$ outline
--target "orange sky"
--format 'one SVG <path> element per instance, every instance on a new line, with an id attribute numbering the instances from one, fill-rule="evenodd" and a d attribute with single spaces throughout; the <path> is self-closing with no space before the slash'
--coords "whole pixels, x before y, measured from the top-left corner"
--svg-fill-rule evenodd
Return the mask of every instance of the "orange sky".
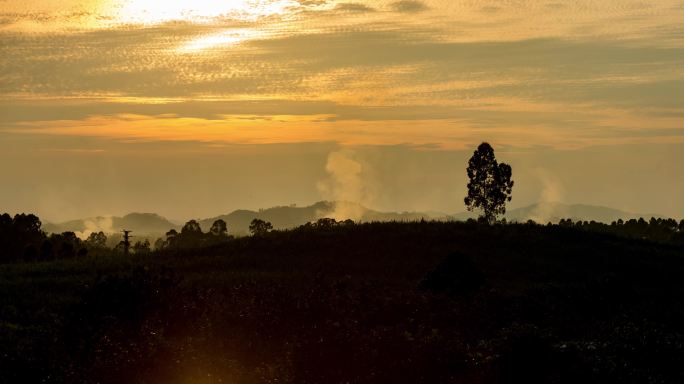
<path id="1" fill-rule="evenodd" d="M 30 1 L 7 0 L 0 7 L 0 170 L 9 186 L 0 191 L 4 211 L 33 211 L 55 219 L 143 210 L 184 218 L 294 202 L 304 204 L 336 196 L 317 187 L 326 176 L 327 159 L 342 151 L 364 166 L 365 181 L 375 193 L 361 202 L 380 209 L 461 211 L 465 182 L 464 161 L 479 141 L 490 141 L 504 161 L 508 155 L 517 177 L 513 207 L 546 199 L 607 205 L 627 210 L 684 217 L 684 179 L 678 167 L 684 147 L 684 5 L 679 1 L 585 0 L 570 2 L 536 1 L 334 1 L 272 0 L 204 1 L 154 0 Z M 240 164 L 239 172 L 229 166 L 198 180 L 193 164 L 208 158 Z M 169 190 L 158 183 L 193 183 L 195 190 L 180 192 L 168 202 L 140 195 L 141 187 L 152 195 Z M 174 180 L 160 180 L 154 177 L 167 163 L 175 165 Z M 229 198 L 211 202 L 201 196 L 219 199 L 216 190 L 230 190 Z M 277 179 L 280 174 L 293 174 L 291 181 Z"/>

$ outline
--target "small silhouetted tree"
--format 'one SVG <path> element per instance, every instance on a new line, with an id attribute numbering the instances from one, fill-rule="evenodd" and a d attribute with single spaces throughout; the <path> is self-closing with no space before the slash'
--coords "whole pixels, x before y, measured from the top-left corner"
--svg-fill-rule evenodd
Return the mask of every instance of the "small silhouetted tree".
<path id="1" fill-rule="evenodd" d="M 211 235 L 219 237 L 226 237 L 227 235 L 227 225 L 225 221 L 221 219 L 217 219 L 212 225 L 209 232 Z"/>
<path id="2" fill-rule="evenodd" d="M 503 163 L 499 164 L 495 158 L 494 150 L 488 143 L 484 142 L 478 146 L 478 147 L 469 161 L 467 172 L 469 178 L 468 189 L 468 194 L 464 200 L 466 207 L 470 212 L 477 208 L 483 210 L 480 219 L 490 224 L 496 221 L 496 216 L 505 214 L 505 203 L 511 200 L 512 187 L 514 183 L 512 179 L 512 168 L 507 164 Z"/>
<path id="3" fill-rule="evenodd" d="M 252 221 L 249 227 L 249 231 L 255 236 L 261 236 L 265 235 L 269 231 L 273 229 L 272 223 L 256 218 L 252 220 Z"/>
<path id="4" fill-rule="evenodd" d="M 196 220 L 190 220 L 182 227 L 181 231 L 181 235 L 193 235 L 200 234 L 202 233 L 201 228 L 199 224 Z"/>
<path id="5" fill-rule="evenodd" d="M 340 223 L 335 220 L 334 218 L 321 218 L 316 221 L 315 226 L 316 228 L 325 229 L 331 229 L 339 225 Z"/>
<path id="6" fill-rule="evenodd" d="M 154 244 L 154 248 L 155 250 L 159 250 L 164 249 L 166 245 L 166 241 L 162 238 L 157 238 Z"/>
<path id="7" fill-rule="evenodd" d="M 86 246 L 91 249 L 102 249 L 106 247 L 107 237 L 101 230 L 100 232 L 92 232 L 85 241 Z"/>
<path id="8" fill-rule="evenodd" d="M 202 239 L 203 234 L 199 223 L 195 220 L 189 220 L 182 228 L 179 236 L 179 246 L 186 248 L 195 248 L 199 246 Z"/>
<path id="9" fill-rule="evenodd" d="M 164 246 L 166 248 L 177 248 L 178 246 L 178 239 L 179 235 L 177 231 L 174 229 L 172 229 L 165 233 L 166 239 Z"/>
<path id="10" fill-rule="evenodd" d="M 208 234 L 204 235 L 203 244 L 209 246 L 219 244 L 229 239 L 227 232 L 227 225 L 225 221 L 221 219 L 216 219 L 210 228 Z"/>
<path id="11" fill-rule="evenodd" d="M 78 251 L 82 248 L 82 244 L 80 239 L 76 236 L 74 232 L 68 231 L 60 234 L 52 234 L 50 237 L 50 241 L 56 246 L 55 251 L 55 257 L 62 259 L 72 258 L 76 256 Z"/>

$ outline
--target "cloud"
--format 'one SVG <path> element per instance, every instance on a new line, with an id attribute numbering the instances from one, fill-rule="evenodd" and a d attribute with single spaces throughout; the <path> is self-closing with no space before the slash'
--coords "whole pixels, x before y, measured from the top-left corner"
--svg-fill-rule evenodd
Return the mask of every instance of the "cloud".
<path id="1" fill-rule="evenodd" d="M 403 0 L 392 3 L 391 6 L 395 11 L 405 13 L 415 13 L 422 12 L 428 9 L 427 5 L 420 1 L 410 0 Z"/>
<path id="2" fill-rule="evenodd" d="M 177 48 L 200 37 L 237 29 L 245 31 L 260 25 L 231 21 L 202 25 L 180 22 L 157 25 L 47 34 L 0 33 L 0 127 L 7 132 L 86 135 L 155 140 L 165 134 L 151 122 L 155 120 L 171 132 L 170 139 L 227 142 L 290 142 L 302 140 L 363 144 L 389 143 L 441 147 L 458 146 L 486 130 L 497 134 L 507 143 L 572 147 L 644 137 L 654 141 L 680 140 L 682 115 L 684 46 L 649 38 L 616 40 L 609 37 L 521 39 L 517 36 L 492 41 L 472 40 L 470 33 L 506 28 L 477 21 L 467 27 L 468 33 L 425 23 L 401 23 L 394 19 L 378 21 L 376 17 L 405 17 L 376 11 L 371 18 L 349 15 L 349 27 L 339 28 L 338 20 L 323 28 L 314 16 L 307 21 L 322 28 L 302 29 L 278 24 L 262 36 L 198 53 L 179 55 Z M 227 125 L 234 120 L 244 127 L 244 116 L 253 116 L 250 134 Z M 334 13 L 334 2 L 313 2 L 307 6 Z M 366 6 L 361 2 L 340 4 L 341 9 L 364 11 Z M 185 119 L 174 125 L 161 115 L 172 115 Z M 147 116 L 132 122 L 121 119 L 122 115 Z M 268 120 L 286 114 L 291 123 Z M 112 124 L 119 122 L 125 125 L 118 134 Z M 388 129 L 402 129 L 402 135 L 388 133 Z M 190 122 L 198 123 L 194 137 Z M 666 31 L 673 32 L 668 23 L 662 22 Z"/>
<path id="3" fill-rule="evenodd" d="M 484 13 L 490 14 L 494 14 L 499 12 L 503 9 L 501 7 L 495 6 L 485 6 L 479 9 Z"/>
<path id="4" fill-rule="evenodd" d="M 630 42 L 545 39 L 499 42 L 450 42 L 432 38 L 428 29 L 379 30 L 358 30 L 292 35 L 243 41 L 239 46 L 217 47 L 208 54 L 178 55 L 176 49 L 200 35 L 212 35 L 224 30 L 213 27 L 194 27 L 181 24 L 160 26 L 142 30 L 108 30 L 71 35 L 29 36 L 18 34 L 1 34 L 0 95 L 16 96 L 23 93 L 64 97 L 121 97 L 198 99 L 202 96 L 224 99 L 260 99 L 341 101 L 345 104 L 372 105 L 410 102 L 414 105 L 435 105 L 446 101 L 463 103 L 495 97 L 523 97 L 528 99 L 582 102 L 595 101 L 604 104 L 639 103 L 638 94 L 651 104 L 667 103 L 672 106 L 680 93 L 682 76 L 678 69 L 684 61 L 684 47 L 662 47 Z"/>
<path id="5" fill-rule="evenodd" d="M 366 13 L 375 11 L 376 10 L 364 4 L 356 3 L 340 3 L 335 7 L 335 11 L 350 13 Z"/>

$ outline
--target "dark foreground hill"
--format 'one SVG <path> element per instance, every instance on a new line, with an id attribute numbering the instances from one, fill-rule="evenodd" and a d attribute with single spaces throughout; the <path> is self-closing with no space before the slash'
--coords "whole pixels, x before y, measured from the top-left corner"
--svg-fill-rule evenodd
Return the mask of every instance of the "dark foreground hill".
<path id="1" fill-rule="evenodd" d="M 308 227 L 255 238 L 241 238 L 210 248 L 186 251 L 166 251 L 142 257 L 90 259 L 0 266 L 0 382 L 204 383 L 684 383 L 684 247 L 640 241 L 555 226 L 512 225 L 488 227 L 470 223 L 423 223 L 350 224 L 327 229 Z"/>

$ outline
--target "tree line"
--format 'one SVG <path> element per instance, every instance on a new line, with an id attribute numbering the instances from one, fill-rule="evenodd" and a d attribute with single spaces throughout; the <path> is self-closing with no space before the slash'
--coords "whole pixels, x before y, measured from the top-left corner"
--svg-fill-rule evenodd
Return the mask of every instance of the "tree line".
<path id="1" fill-rule="evenodd" d="M 79 238 L 74 231 L 48 234 L 41 229 L 42 223 L 35 214 L 18 214 L 13 217 L 6 213 L 0 216 L 0 263 L 8 263 L 22 261 L 47 261 L 79 257 L 123 254 L 123 240 L 113 247 L 107 246 L 108 236 L 103 232 L 93 232 L 85 239 Z M 574 221 L 570 219 L 561 219 L 557 225 L 562 227 L 667 243 L 684 244 L 684 219 L 678 222 L 673 219 L 653 218 L 649 220 L 642 219 L 616 220 L 609 224 L 593 221 Z M 232 240 L 234 237 L 228 234 L 228 228 L 225 220 L 217 219 L 205 233 L 197 220 L 189 220 L 179 231 L 172 229 L 167 232 L 164 238 L 157 239 L 153 246 L 147 238 L 130 245 L 130 253 L 137 255 L 149 254 L 154 250 L 176 250 L 208 247 Z M 351 220 L 338 221 L 332 218 L 322 218 L 316 221 L 304 224 L 298 230 L 328 230 L 356 224 Z M 273 229 L 272 223 L 259 219 L 254 219 L 249 226 L 251 235 L 255 238 L 265 237 Z M 537 225 L 532 221 L 528 221 L 526 225 Z M 480 224 L 490 224 L 479 220 Z"/>
<path id="2" fill-rule="evenodd" d="M 573 222 L 573 219 L 561 219 L 558 224 L 559 226 L 580 229 L 595 232 L 612 234 L 626 237 L 644 239 L 667 243 L 671 243 L 684 244 L 684 219 L 679 222 L 671 218 L 652 218 L 648 221 L 643 218 L 625 220 L 619 219 L 608 224 L 594 221 L 584 221 L 580 220 Z"/>
<path id="3" fill-rule="evenodd" d="M 90 252 L 96 253 L 105 248 L 106 236 L 103 232 L 93 233 L 85 240 L 80 239 L 74 232 L 65 232 L 58 234 L 47 234 L 41 228 L 42 224 L 39 218 L 33 214 L 17 214 L 13 217 L 5 213 L 0 216 L 0 262 L 5 263 L 23 260 L 27 261 L 64 259 L 87 255 Z"/>
<path id="4" fill-rule="evenodd" d="M 187 249 L 206 247 L 222 243 L 235 238 L 228 234 L 228 228 L 226 222 L 221 219 L 215 220 L 207 233 L 203 232 L 198 220 L 191 220 L 184 224 L 180 231 L 171 228 L 166 234 L 164 238 L 157 238 L 153 247 L 148 239 L 139 240 L 132 244 L 128 244 L 123 240 L 119 242 L 113 247 L 108 246 L 108 236 L 102 231 L 90 233 L 86 239 L 82 239 L 73 231 L 49 234 L 42 230 L 42 223 L 37 215 L 31 214 L 17 214 L 13 217 L 6 213 L 0 215 L 0 263 L 5 263 L 23 261 L 48 261 L 93 255 L 98 256 L 110 254 L 123 254 L 125 247 L 129 247 L 128 251 L 133 254 L 140 255 L 149 254 L 152 250 Z M 255 218 L 251 223 L 249 229 L 251 234 L 255 237 L 263 237 L 272 230 L 273 226 L 270 222 Z"/>

